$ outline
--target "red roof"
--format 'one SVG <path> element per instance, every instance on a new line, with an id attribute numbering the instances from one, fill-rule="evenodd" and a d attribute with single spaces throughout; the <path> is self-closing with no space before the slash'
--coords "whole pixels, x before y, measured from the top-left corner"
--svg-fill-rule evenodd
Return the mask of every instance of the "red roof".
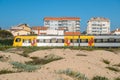
<path id="1" fill-rule="evenodd" d="M 78 17 L 45 17 L 44 20 L 80 20 L 80 18 Z"/>
<path id="2" fill-rule="evenodd" d="M 47 30 L 48 28 L 49 27 L 39 26 L 35 26 L 31 28 L 33 29 L 31 30 Z"/>
<path id="3" fill-rule="evenodd" d="M 64 35 L 80 35 L 80 32 L 65 32 Z"/>

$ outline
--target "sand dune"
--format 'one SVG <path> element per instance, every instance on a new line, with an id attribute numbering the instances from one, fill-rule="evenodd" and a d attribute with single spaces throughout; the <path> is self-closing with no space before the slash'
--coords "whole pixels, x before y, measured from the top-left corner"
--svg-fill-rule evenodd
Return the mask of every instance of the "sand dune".
<path id="1" fill-rule="evenodd" d="M 63 57 L 63 59 L 51 62 L 41 66 L 42 67 L 34 72 L 24 72 L 18 73 L 4 74 L 0 75 L 0 80 L 60 80 L 60 78 L 63 78 L 67 80 L 75 80 L 71 77 L 63 74 L 57 74 L 56 72 L 60 70 L 65 70 L 69 68 L 70 69 L 74 71 L 80 72 L 80 73 L 84 74 L 90 79 L 95 76 L 97 75 L 102 76 L 104 76 L 112 80 L 112 79 L 116 77 L 120 77 L 120 72 L 111 71 L 105 67 L 111 66 L 115 64 L 119 64 L 120 62 L 120 53 L 116 54 L 112 52 L 103 50 L 97 50 L 91 51 L 79 50 L 61 49 L 47 49 L 49 50 L 44 50 L 36 51 L 32 53 L 29 54 L 30 57 L 27 58 L 19 55 L 18 54 L 8 53 L 0 52 L 0 55 L 3 55 L 8 56 L 9 54 L 10 59 L 9 61 L 15 61 L 24 63 L 24 62 L 32 60 L 29 58 L 32 57 L 36 57 L 43 58 L 47 55 L 52 54 L 62 57 Z M 0 69 L 2 69 L 4 67 L 10 69 L 12 68 L 8 61 L 7 62 L 1 62 L 0 60 Z M 108 60 L 110 63 L 111 64 L 106 64 L 102 61 L 104 60 Z M 119 68 L 120 70 L 120 67 L 118 67 Z"/>

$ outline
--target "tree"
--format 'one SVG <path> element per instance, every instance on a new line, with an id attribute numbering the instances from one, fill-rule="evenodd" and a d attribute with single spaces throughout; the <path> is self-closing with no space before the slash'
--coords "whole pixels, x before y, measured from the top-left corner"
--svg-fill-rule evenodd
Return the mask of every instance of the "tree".
<path id="1" fill-rule="evenodd" d="M 83 31 L 82 34 L 87 34 L 87 32 L 85 31 Z"/>
<path id="2" fill-rule="evenodd" d="M 0 38 L 4 39 L 11 38 L 13 37 L 12 33 L 6 30 L 0 30 Z"/>
<path id="3" fill-rule="evenodd" d="M 2 30 L 1 26 L 0 29 L 1 30 Z"/>

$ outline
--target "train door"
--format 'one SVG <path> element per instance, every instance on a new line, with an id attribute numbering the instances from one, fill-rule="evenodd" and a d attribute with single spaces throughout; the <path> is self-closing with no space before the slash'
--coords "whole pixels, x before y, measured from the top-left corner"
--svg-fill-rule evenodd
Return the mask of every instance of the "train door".
<path id="1" fill-rule="evenodd" d="M 64 39 L 64 46 L 79 46 L 79 36 L 65 36 Z"/>
<path id="2" fill-rule="evenodd" d="M 31 44 L 31 39 L 23 39 L 22 46 L 30 46 Z"/>
<path id="3" fill-rule="evenodd" d="M 80 36 L 80 46 L 94 46 L 94 36 Z"/>

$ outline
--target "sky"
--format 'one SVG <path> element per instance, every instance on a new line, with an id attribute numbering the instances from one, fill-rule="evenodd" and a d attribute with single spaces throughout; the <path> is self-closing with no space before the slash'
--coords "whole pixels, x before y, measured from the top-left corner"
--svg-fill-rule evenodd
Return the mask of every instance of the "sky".
<path id="1" fill-rule="evenodd" d="M 117 28 L 120 28 L 120 0 L 0 0 L 0 27 L 2 27 L 2 29 L 8 29 L 12 26 L 14 26 L 22 23 L 26 23 L 30 25 L 30 27 L 35 26 L 43 26 L 43 21 L 44 17 L 80 17 L 80 31 L 82 32 L 86 30 L 87 26 L 87 22 L 90 18 L 95 17 L 104 17 L 110 19 L 111 25 L 111 30 L 113 30 Z"/>

